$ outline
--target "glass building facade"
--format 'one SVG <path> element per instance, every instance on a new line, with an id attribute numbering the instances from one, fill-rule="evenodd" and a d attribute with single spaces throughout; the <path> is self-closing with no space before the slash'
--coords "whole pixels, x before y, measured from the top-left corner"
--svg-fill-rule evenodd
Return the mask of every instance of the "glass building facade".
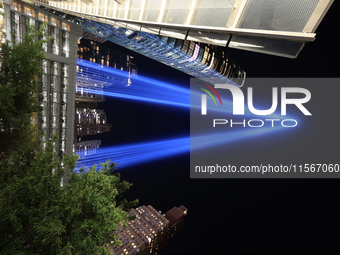
<path id="1" fill-rule="evenodd" d="M 175 38 L 170 36 L 166 36 L 123 28 L 115 25 L 106 24 L 87 19 L 84 19 L 49 8 L 40 5 L 40 7 L 56 14 L 61 17 L 68 19 L 77 24 L 82 25 L 85 34 L 92 34 L 92 38 L 98 38 L 103 42 L 107 40 L 143 55 L 188 74 L 194 77 L 202 79 L 211 84 L 222 83 L 230 83 L 237 86 L 242 86 L 245 80 L 246 74 L 233 60 L 229 59 L 224 50 L 216 45 Z M 91 56 L 89 60 L 101 64 L 107 65 L 105 57 L 100 56 L 100 59 Z M 85 46 L 80 51 L 89 51 L 94 44 L 91 47 Z M 130 63 L 131 77 L 135 72 Z M 87 54 L 78 53 L 81 58 Z M 97 48 L 91 52 L 92 56 L 97 50 Z M 101 51 L 99 49 L 99 56 Z"/>
<path id="2" fill-rule="evenodd" d="M 33 0 L 35 3 L 86 19 L 134 30 L 174 38 L 222 46 L 291 58 L 296 58 L 302 49 L 306 42 L 311 42 L 315 40 L 315 31 L 332 4 L 335 0 L 230 0 L 226 1 L 218 0 L 141 0 L 119 1 L 95 0 L 76 0 L 72 1 L 46 0 Z"/>
<path id="3" fill-rule="evenodd" d="M 203 79 L 211 83 L 233 83 L 238 86 L 242 86 L 245 78 L 245 72 L 233 61 L 228 58 L 224 51 L 214 45 L 192 42 L 194 41 L 183 40 L 170 37 L 152 34 L 109 25 L 89 20 L 83 20 L 82 25 L 84 30 L 143 55 L 195 77 Z"/>

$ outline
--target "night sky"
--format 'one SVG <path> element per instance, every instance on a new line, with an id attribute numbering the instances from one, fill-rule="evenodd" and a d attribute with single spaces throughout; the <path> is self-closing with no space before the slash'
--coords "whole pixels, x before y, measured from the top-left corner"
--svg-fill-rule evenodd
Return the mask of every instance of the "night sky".
<path id="1" fill-rule="evenodd" d="M 138 198 L 141 205 L 151 205 L 164 212 L 173 207 L 183 205 L 187 207 L 188 211 L 182 231 L 170 241 L 162 255 L 210 254 L 261 254 L 265 253 L 280 254 L 306 254 L 310 252 L 324 254 L 338 254 L 340 250 L 339 244 L 340 210 L 338 209 L 340 181 L 335 179 L 189 179 L 189 153 L 126 168 L 120 171 L 123 179 L 133 183 L 133 187 L 127 192 L 126 197 L 130 199 Z M 316 31 L 317 35 L 315 42 L 307 44 L 296 60 L 237 50 L 227 49 L 228 55 L 246 71 L 248 77 L 338 77 L 339 41 L 335 36 L 339 24 L 337 14 L 340 9 L 338 0 L 333 5 Z M 104 109 L 108 116 L 108 122 L 112 124 L 112 131 L 108 134 L 98 135 L 95 139 L 102 139 L 103 146 L 133 143 L 139 141 L 146 141 L 189 136 L 189 109 L 171 107 L 113 98 L 107 98 L 106 102 L 100 104 L 98 108 Z M 111 44 L 115 48 L 123 50 L 132 55 L 139 69 L 139 74 L 189 88 L 189 76 L 159 63 Z M 247 161 L 247 145 L 244 149 L 244 160 Z M 322 138 L 323 133 L 316 133 L 315 136 Z M 338 102 L 334 102 L 334 107 L 338 107 Z M 338 145 L 333 150 L 340 150 Z"/>

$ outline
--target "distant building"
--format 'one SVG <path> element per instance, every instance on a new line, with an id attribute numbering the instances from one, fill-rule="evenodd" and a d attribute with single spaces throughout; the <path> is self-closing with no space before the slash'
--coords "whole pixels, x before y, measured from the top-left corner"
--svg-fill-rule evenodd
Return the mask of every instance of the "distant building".
<path id="1" fill-rule="evenodd" d="M 96 153 L 97 149 L 99 148 L 101 144 L 101 140 L 89 140 L 87 141 L 81 141 L 77 142 L 74 144 L 75 150 L 80 157 L 82 157 L 82 158 Z"/>
<path id="2" fill-rule="evenodd" d="M 135 219 L 129 222 L 126 228 L 121 227 L 115 234 L 120 236 L 120 239 L 123 245 L 111 247 L 116 255 L 157 255 L 164 247 L 168 240 L 182 228 L 185 215 L 187 214 L 187 209 L 183 206 L 173 208 L 164 214 L 158 211 L 150 205 L 146 206 L 142 206 L 130 210 L 130 215 L 135 217 Z"/>
<path id="3" fill-rule="evenodd" d="M 78 77 L 77 75 L 76 86 L 76 93 L 75 98 L 76 102 L 88 102 L 97 103 L 104 102 L 105 100 L 103 89 L 105 82 L 102 82 L 89 77 L 83 77 L 79 75 Z M 80 70 L 79 66 L 77 66 L 77 70 Z"/>
<path id="4" fill-rule="evenodd" d="M 133 57 L 113 49 L 103 44 L 106 40 L 85 31 L 82 36 L 78 41 L 77 60 L 76 91 L 75 102 L 76 106 L 75 121 L 75 151 L 80 155 L 85 155 L 82 150 L 85 149 L 84 144 L 78 144 L 80 137 L 90 135 L 95 135 L 99 133 L 107 132 L 111 130 L 111 124 L 106 123 L 106 115 L 103 110 L 96 109 L 100 103 L 105 101 L 104 86 L 131 86 L 131 76 L 137 75 L 137 67 L 132 62 Z M 86 65 L 86 63 L 96 63 L 100 71 L 104 65 L 117 71 L 103 74 L 92 66 Z"/>
<path id="5" fill-rule="evenodd" d="M 82 38 L 78 40 L 78 50 L 77 55 L 78 59 L 77 82 L 84 83 L 84 78 L 89 80 L 88 84 L 89 83 L 96 84 L 95 86 L 105 86 L 105 81 L 96 82 L 96 78 L 91 75 L 91 71 L 87 72 L 82 68 L 79 68 L 79 63 L 84 60 L 99 64 L 103 66 L 111 67 L 121 71 L 123 75 L 116 76 L 112 74 L 110 75 L 115 77 L 109 77 L 108 81 L 112 82 L 112 78 L 115 78 L 113 85 L 119 85 L 130 86 L 132 82 L 131 81 L 131 77 L 136 77 L 138 72 L 137 67 L 133 62 L 132 64 L 133 57 L 117 50 L 111 48 L 102 43 L 104 41 L 102 37 L 97 36 L 85 31 Z"/>
<path id="6" fill-rule="evenodd" d="M 99 109 L 85 108 L 80 108 L 80 107 L 75 109 L 75 132 L 76 136 L 80 137 L 83 136 L 94 135 L 105 132 L 109 132 L 111 129 L 111 124 L 107 124 L 107 118 L 105 113 L 104 110 Z"/>
<path id="7" fill-rule="evenodd" d="M 85 31 L 82 38 L 78 41 L 78 49 L 77 58 L 84 59 L 96 63 L 103 65 L 108 66 L 124 71 L 128 72 L 134 65 L 132 62 L 133 57 L 117 50 L 111 48 L 98 41 L 103 38 L 96 36 L 88 36 L 92 34 Z M 88 37 L 95 38 L 95 40 L 87 39 Z"/>
<path id="8" fill-rule="evenodd" d="M 111 124 L 107 123 L 105 111 L 97 109 L 98 103 L 105 102 L 104 88 L 107 86 L 131 86 L 131 77 L 137 76 L 137 67 L 132 61 L 133 57 L 113 49 L 103 44 L 106 40 L 85 31 L 82 36 L 78 41 L 76 83 L 75 106 L 75 127 L 74 148 L 76 153 L 82 157 L 95 153 L 100 145 L 100 140 L 81 141 L 83 136 L 96 135 L 105 132 L 111 131 Z M 103 72 L 108 69 L 115 70 L 112 72 Z M 92 64 L 96 62 L 96 67 Z M 104 65 L 107 68 L 103 69 Z M 93 65 L 86 65 L 89 63 Z"/>
<path id="9" fill-rule="evenodd" d="M 46 22 L 46 32 L 52 39 L 43 45 L 47 58 L 42 61 L 42 73 L 39 78 L 42 84 L 40 90 L 39 103 L 43 109 L 38 115 L 35 120 L 38 125 L 39 129 L 43 131 L 43 142 L 49 139 L 52 134 L 57 134 L 59 138 L 56 144 L 56 150 L 61 157 L 64 154 L 72 154 L 73 150 L 75 98 L 75 84 L 77 44 L 78 37 L 82 36 L 82 31 L 81 27 L 32 5 L 25 2 L 4 0 L 4 11 L 5 15 L 1 27 L 6 31 L 7 39 L 11 41 L 11 33 L 15 34 L 19 40 L 22 40 L 27 30 L 27 23 L 40 29 Z"/>

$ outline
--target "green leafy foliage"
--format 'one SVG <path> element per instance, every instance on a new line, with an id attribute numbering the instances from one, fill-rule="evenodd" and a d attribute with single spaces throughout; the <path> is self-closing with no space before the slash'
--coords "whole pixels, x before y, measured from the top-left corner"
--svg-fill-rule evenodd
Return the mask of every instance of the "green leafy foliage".
<path id="1" fill-rule="evenodd" d="M 44 56 L 42 46 L 43 41 L 36 41 L 37 36 L 41 36 L 43 32 L 37 32 L 31 27 L 23 42 L 5 42 L 0 49 L 0 176 L 0 254 L 4 255 L 29 254 L 67 255 L 76 254 L 83 255 L 92 254 L 113 254 L 108 246 L 119 243 L 118 237 L 113 234 L 120 226 L 128 223 L 128 209 L 138 201 L 129 202 L 122 198 L 122 193 L 128 189 L 132 184 L 120 180 L 119 174 L 115 173 L 115 165 L 109 161 L 100 165 L 98 172 L 95 165 L 85 172 L 82 168 L 81 173 L 73 172 L 77 158 L 73 155 L 60 158 L 56 156 L 54 143 L 58 140 L 55 136 L 43 146 L 40 142 L 40 135 L 36 126 L 32 125 L 31 120 L 32 114 L 38 110 L 36 97 L 39 92 L 38 76 L 41 71 L 40 63 Z"/>
<path id="2" fill-rule="evenodd" d="M 40 108 L 38 104 L 37 96 L 39 91 L 40 84 L 37 78 L 41 72 L 41 62 L 45 55 L 43 49 L 43 44 L 47 40 L 35 40 L 39 37 L 47 38 L 44 30 L 40 31 L 36 31 L 36 27 L 28 26 L 28 31 L 25 35 L 22 41 L 17 40 L 16 36 L 12 35 L 12 41 L 7 40 L 1 45 L 0 54 L 0 137 L 1 142 L 0 147 L 0 157 L 5 155 L 10 151 L 15 149 L 18 141 L 24 137 L 28 126 L 31 124 L 31 118 L 34 112 L 38 112 Z"/>
<path id="3" fill-rule="evenodd" d="M 118 244 L 118 238 L 113 233 L 122 225 L 127 224 L 129 219 L 124 200 L 119 199 L 120 195 L 129 188 L 132 184 L 120 180 L 120 176 L 114 173 L 115 164 L 109 161 L 101 164 L 98 172 L 95 165 L 87 171 L 80 174 L 70 171 L 68 185 L 61 186 L 61 180 L 66 177 L 67 169 L 73 169 L 77 158 L 73 156 L 66 157 L 62 162 L 60 158 L 55 157 L 53 142 L 49 141 L 44 149 L 37 149 L 38 142 L 23 145 L 9 157 L 0 162 L 0 217 L 0 229 L 5 230 L 0 232 L 0 254 L 113 254 L 108 245 Z"/>

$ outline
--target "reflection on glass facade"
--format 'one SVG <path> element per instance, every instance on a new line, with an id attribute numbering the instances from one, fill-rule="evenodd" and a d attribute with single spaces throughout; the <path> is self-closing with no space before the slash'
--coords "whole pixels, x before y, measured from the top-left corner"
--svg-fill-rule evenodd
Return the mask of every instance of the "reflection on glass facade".
<path id="1" fill-rule="evenodd" d="M 153 59 L 195 77 L 207 80 L 212 83 L 228 83 L 233 82 L 235 85 L 242 86 L 245 78 L 245 72 L 231 60 L 227 56 L 224 51 L 213 45 L 204 44 L 186 40 L 177 39 L 165 36 L 160 36 L 143 32 L 100 23 L 89 20 L 83 20 L 83 26 L 84 30 L 106 39 L 124 47 Z"/>

